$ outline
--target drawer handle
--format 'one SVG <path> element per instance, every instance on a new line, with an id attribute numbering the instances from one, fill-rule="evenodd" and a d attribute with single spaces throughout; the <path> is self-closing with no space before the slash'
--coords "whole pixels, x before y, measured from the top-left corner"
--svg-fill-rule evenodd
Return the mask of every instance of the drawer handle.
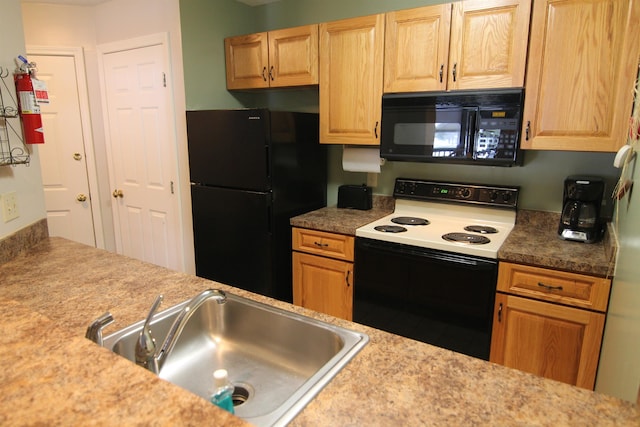
<path id="1" fill-rule="evenodd" d="M 501 303 L 499 304 L 498 315 L 498 322 L 502 322 L 502 316 L 503 304 Z"/>
<path id="2" fill-rule="evenodd" d="M 538 282 L 538 286 L 541 287 L 542 287 L 549 291 L 554 291 L 554 290 L 558 291 L 562 291 L 564 287 L 560 286 L 553 286 L 547 285 L 541 282 Z"/>
<path id="3" fill-rule="evenodd" d="M 345 279 L 347 287 L 350 287 L 350 284 L 349 279 L 351 271 L 349 270 L 348 270 L 346 275 L 346 279 Z"/>
<path id="4" fill-rule="evenodd" d="M 319 247 L 328 247 L 329 245 L 330 244 L 324 243 L 323 243 L 315 241 L 314 244 Z"/>

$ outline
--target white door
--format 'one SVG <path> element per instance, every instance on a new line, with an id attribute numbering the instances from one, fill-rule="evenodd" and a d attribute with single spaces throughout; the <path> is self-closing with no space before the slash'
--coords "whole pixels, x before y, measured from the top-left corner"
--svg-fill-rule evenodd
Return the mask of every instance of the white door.
<path id="1" fill-rule="evenodd" d="M 99 55 L 107 145 L 111 181 L 113 185 L 113 204 L 116 235 L 116 246 L 118 253 L 177 270 L 182 269 L 178 214 L 179 202 L 174 190 L 177 173 L 176 136 L 171 94 L 168 62 L 168 44 L 165 39 L 152 37 L 99 46 Z"/>
<path id="2" fill-rule="evenodd" d="M 102 246 L 99 211 L 94 213 L 93 207 L 99 206 L 96 185 L 90 185 L 88 170 L 94 171 L 92 167 L 88 168 L 87 159 L 92 160 L 92 146 L 82 51 L 78 49 L 29 48 L 28 60 L 36 63 L 38 68 L 37 77 L 46 82 L 49 93 L 50 104 L 41 104 L 45 140 L 45 144 L 38 146 L 43 182 L 49 235 L 63 237 L 92 246 Z M 96 234 L 100 240 L 96 242 Z"/>

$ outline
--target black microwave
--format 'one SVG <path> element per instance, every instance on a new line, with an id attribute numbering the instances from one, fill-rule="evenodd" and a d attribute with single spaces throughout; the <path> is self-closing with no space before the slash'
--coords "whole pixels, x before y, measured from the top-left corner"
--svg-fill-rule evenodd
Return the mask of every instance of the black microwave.
<path id="1" fill-rule="evenodd" d="M 520 135 L 524 90 L 520 88 L 514 89 L 472 91 L 403 93 L 385 94 L 382 100 L 382 117 L 380 154 L 382 158 L 393 161 L 432 162 L 501 166 L 522 165 L 523 154 L 520 148 Z"/>

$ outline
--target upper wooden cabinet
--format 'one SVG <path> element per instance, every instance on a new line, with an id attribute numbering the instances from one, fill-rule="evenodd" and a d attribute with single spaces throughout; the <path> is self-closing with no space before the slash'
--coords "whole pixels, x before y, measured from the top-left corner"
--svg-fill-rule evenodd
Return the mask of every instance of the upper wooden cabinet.
<path id="1" fill-rule="evenodd" d="M 381 113 L 381 103 L 383 80 L 384 14 L 374 15 L 320 24 L 320 85 L 319 89 L 320 143 L 378 145 L 379 141 Z"/>
<path id="2" fill-rule="evenodd" d="M 298 86 L 318 84 L 318 25 L 310 25 L 228 38 L 225 39 L 226 75 L 228 89 L 247 89 L 273 87 Z"/>
<path id="3" fill-rule="evenodd" d="M 531 4 L 530 0 L 468 0 L 459 2 L 386 13 L 384 92 L 435 91 L 507 87 L 523 87 Z"/>
<path id="4" fill-rule="evenodd" d="M 634 84 L 640 48 L 640 0 L 536 0 L 533 7 L 531 29 L 531 41 L 527 69 L 526 90 L 521 147 L 527 149 L 589 151 L 615 151 L 626 142 L 626 136 L 632 105 Z"/>

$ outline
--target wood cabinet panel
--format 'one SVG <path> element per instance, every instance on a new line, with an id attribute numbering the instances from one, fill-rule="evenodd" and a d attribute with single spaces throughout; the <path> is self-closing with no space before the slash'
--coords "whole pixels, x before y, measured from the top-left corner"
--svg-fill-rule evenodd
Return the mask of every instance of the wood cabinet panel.
<path id="1" fill-rule="evenodd" d="M 449 58 L 448 89 L 467 89 L 509 87 L 522 87 L 524 82 L 531 4 L 531 0 L 466 0 L 453 3 L 451 26 L 451 37 Z"/>
<path id="2" fill-rule="evenodd" d="M 279 87 L 309 85 L 318 84 L 318 25 L 313 25 L 284 29 L 269 32 L 269 56 L 271 87 Z"/>
<path id="3" fill-rule="evenodd" d="M 513 87 L 522 87 L 524 82 L 531 0 L 466 0 L 440 5 L 387 13 L 385 41 L 385 92 L 400 92 Z"/>
<path id="4" fill-rule="evenodd" d="M 354 237 L 350 236 L 316 230 L 293 228 L 292 239 L 292 244 L 293 250 L 303 251 L 322 256 L 326 256 L 343 260 L 353 261 L 354 257 Z"/>
<path id="5" fill-rule="evenodd" d="M 240 36 L 225 38 L 225 50 L 227 89 L 246 89 L 309 85 L 318 84 L 318 25 L 310 25 Z"/>
<path id="6" fill-rule="evenodd" d="M 384 92 L 400 92 L 445 90 L 448 72 L 449 39 L 452 7 L 450 3 L 440 5 L 386 13 L 384 88 Z"/>
<path id="7" fill-rule="evenodd" d="M 319 93 L 320 135 L 320 143 L 379 145 L 383 78 L 384 14 L 379 14 L 320 24 L 320 88 Z"/>
<path id="8" fill-rule="evenodd" d="M 347 262 L 293 251 L 293 303 L 300 306 L 348 320 L 352 320 L 353 304 L 353 263 Z"/>
<path id="9" fill-rule="evenodd" d="M 226 79 L 228 89 L 255 88 L 269 87 L 269 83 L 267 78 L 268 52 L 267 32 L 259 33 L 227 38 L 225 40 Z"/>
<path id="10" fill-rule="evenodd" d="M 600 278 L 592 276 L 509 263 L 501 262 L 499 270 L 497 289 L 508 293 L 590 309 L 605 312 L 607 308 L 611 284 L 610 279 Z"/>
<path id="11" fill-rule="evenodd" d="M 490 360 L 496 363 L 585 388 L 593 389 L 598 362 L 605 318 L 605 314 L 498 293 L 496 298 Z"/>
<path id="12" fill-rule="evenodd" d="M 522 147 L 526 149 L 592 151 L 615 151 L 626 142 L 626 134 L 632 106 L 634 84 L 640 49 L 640 2 L 632 0 L 540 0 L 534 3 L 532 15 L 530 52 L 528 57 Z"/>

